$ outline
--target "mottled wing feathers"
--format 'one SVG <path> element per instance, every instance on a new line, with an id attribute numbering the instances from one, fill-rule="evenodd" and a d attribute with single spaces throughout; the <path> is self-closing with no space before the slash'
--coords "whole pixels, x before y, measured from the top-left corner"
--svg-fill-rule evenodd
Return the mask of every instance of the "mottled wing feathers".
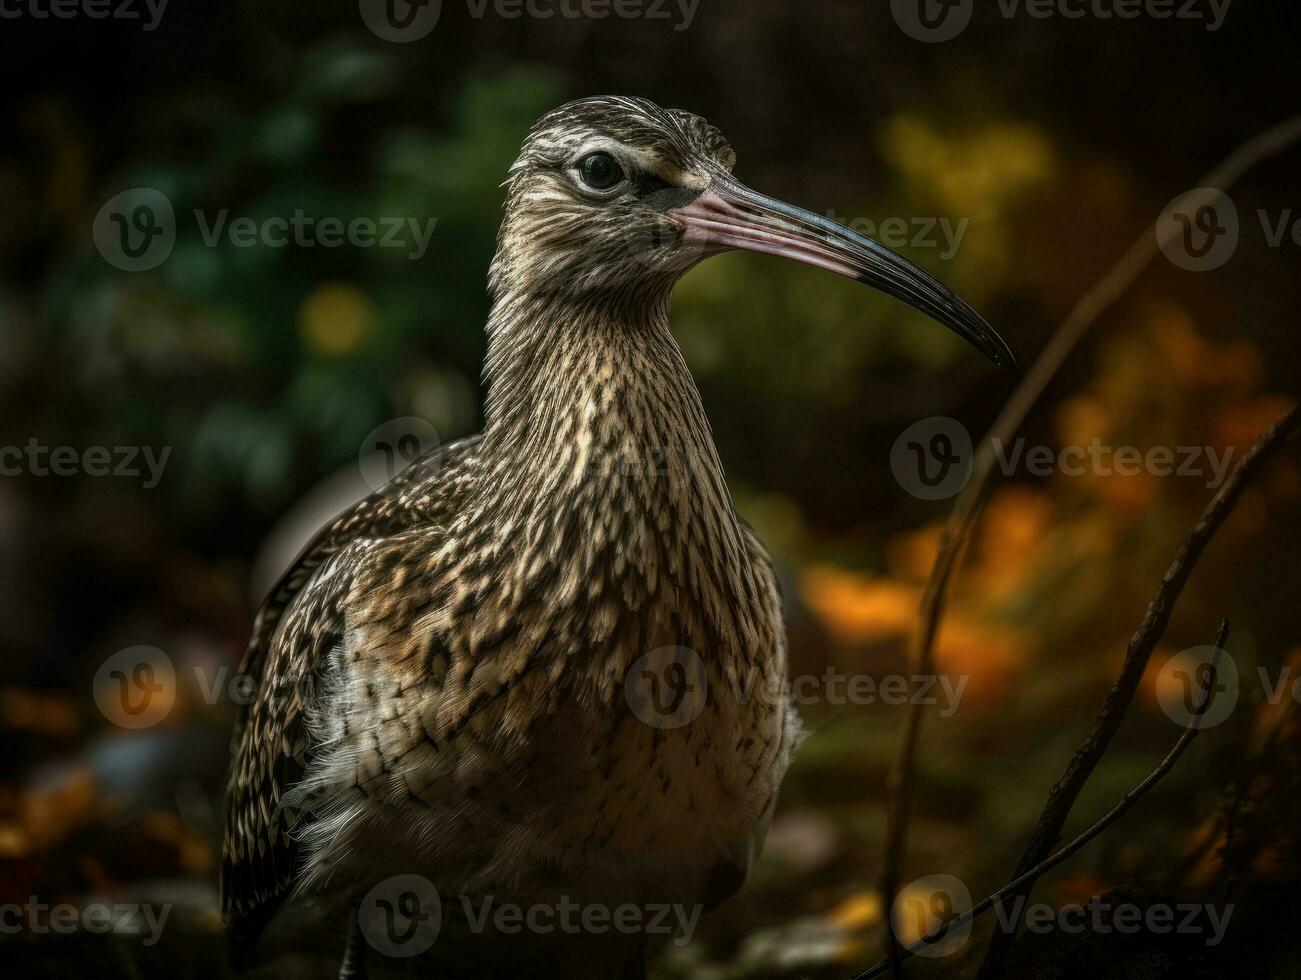
<path id="1" fill-rule="evenodd" d="M 305 719 L 331 651 L 344 637 L 347 600 L 355 572 L 383 539 L 414 527 L 437 523 L 446 517 L 447 496 L 439 493 L 443 475 L 459 466 L 477 450 L 478 436 L 438 449 L 409 465 L 395 480 L 346 510 L 319 531 L 272 588 L 258 613 L 240 672 L 252 681 L 254 697 L 241 709 L 233 737 L 222 861 L 222 908 L 234 954 L 247 953 L 263 925 L 293 881 L 297 857 L 293 835 L 296 815 L 281 806 L 282 794 L 301 778 L 311 749 Z"/>
<path id="2" fill-rule="evenodd" d="M 254 700 L 247 711 L 233 755 L 228 791 L 222 871 L 223 914 L 234 953 L 246 953 L 282 895 L 292 884 L 297 855 L 293 836 L 297 817 L 280 806 L 285 789 L 300 780 L 311 754 L 304 719 L 320 681 L 318 670 L 342 636 L 352 572 L 373 544 L 373 539 L 360 539 L 334 552 L 293 598 L 268 642 Z"/>

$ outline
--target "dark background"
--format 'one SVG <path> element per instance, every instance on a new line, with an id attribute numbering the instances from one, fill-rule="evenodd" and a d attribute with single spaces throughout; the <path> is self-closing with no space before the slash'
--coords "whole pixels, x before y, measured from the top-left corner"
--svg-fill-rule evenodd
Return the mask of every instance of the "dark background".
<path id="1" fill-rule="evenodd" d="M 501 209 L 501 181 L 531 121 L 568 97 L 632 93 L 703 114 L 729 136 L 749 185 L 845 221 L 935 217 L 969 222 L 955 256 L 921 244 L 900 249 L 965 295 L 1029 365 L 1073 303 L 1163 211 L 1237 144 L 1298 111 L 1295 6 L 1234 0 L 1219 32 L 1196 21 L 1007 18 L 983 2 L 965 34 L 944 44 L 917 43 L 897 27 L 887 3 L 702 0 L 686 30 L 669 20 L 474 17 L 452 0 L 427 39 L 398 46 L 368 32 L 354 3 L 169 3 L 156 31 L 130 21 L 0 19 L 0 446 L 171 446 L 163 478 L 0 476 L 1 901 L 168 901 L 177 908 L 158 950 L 119 941 L 109 959 L 88 937 L 3 936 L 0 954 L 68 975 L 221 975 L 214 864 L 230 703 L 185 681 L 235 670 L 259 596 L 303 534 L 363 487 L 357 461 L 377 425 L 418 415 L 446 442 L 479 428 L 486 273 Z M 1012 390 L 1012 381 L 925 318 L 853 284 L 766 258 L 736 254 L 693 270 L 675 295 L 674 323 L 705 400 L 739 508 L 774 548 L 789 595 L 796 672 L 898 673 L 947 503 L 914 499 L 893 477 L 889 450 L 903 428 L 927 416 L 953 416 L 979 437 Z M 970 679 L 961 711 L 928 723 L 908 877 L 954 873 L 979 897 L 1006 880 L 1045 794 L 1093 715 L 1172 552 L 1213 491 L 1196 477 L 1031 476 L 1000 478 L 959 580 L 939 651 L 942 669 Z M 1219 616 L 1233 616 L 1242 695 L 1233 717 L 1200 740 L 1173 775 L 1109 834 L 1054 873 L 1036 894 L 1056 904 L 1121 887 L 1181 900 L 1237 903 L 1228 941 L 1219 949 L 1162 948 L 1171 975 L 1291 976 L 1296 724 L 1261 754 L 1261 736 L 1281 709 L 1264 702 L 1254 667 L 1276 671 L 1301 651 L 1295 623 L 1298 469 L 1286 454 L 1247 494 L 1194 577 L 1121 738 L 1080 802 L 1074 823 L 1085 826 L 1154 766 L 1178 732 L 1157 706 L 1158 667 L 1179 649 L 1211 642 Z M 1075 353 L 1023 429 L 1030 444 L 1246 448 L 1301 388 L 1299 243 L 1269 247 L 1256 212 L 1301 221 L 1296 148 L 1253 169 L 1233 190 L 1243 238 L 1230 263 L 1210 273 L 1187 272 L 1160 256 Z M 660 962 L 664 976 L 839 976 L 879 955 L 884 921 L 876 889 L 888 770 L 902 708 L 807 706 L 812 737 L 792 771 L 767 856 L 743 895 L 708 921 L 696 943 Z M 416 262 L 399 250 L 204 246 L 190 212 L 437 217 L 429 252 Z M 102 260 L 90 235 L 97 211 L 118 192 L 143 185 L 164 191 L 178 212 L 177 248 L 157 270 L 127 274 Z M 94 676 L 106 657 L 137 644 L 165 650 L 182 680 L 162 725 L 123 732 L 95 708 Z M 916 969 L 969 970 L 981 943 Z"/>

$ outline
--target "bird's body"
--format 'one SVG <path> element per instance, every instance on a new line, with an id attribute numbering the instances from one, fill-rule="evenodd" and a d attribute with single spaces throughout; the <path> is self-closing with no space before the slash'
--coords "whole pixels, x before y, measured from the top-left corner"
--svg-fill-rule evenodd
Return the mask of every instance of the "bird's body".
<path id="1" fill-rule="evenodd" d="M 315 920 L 330 903 L 353 918 L 361 895 L 390 876 L 416 874 L 434 883 L 442 899 L 444 935 L 431 951 L 456 949 L 462 975 L 491 958 L 456 911 L 483 904 L 711 907 L 741 885 L 763 835 L 800 730 L 788 697 L 785 639 L 775 576 L 764 548 L 734 510 L 697 390 L 670 332 L 667 311 L 672 285 L 690 263 L 647 251 L 684 211 L 731 168 L 731 149 L 703 119 L 635 100 L 601 98 L 564 106 L 535 126 L 512 173 L 506 215 L 492 272 L 485 433 L 431 454 L 321 531 L 270 596 L 259 615 L 245 668 L 259 685 L 234 740 L 223 879 L 224 907 L 236 948 L 246 953 L 296 931 L 283 925 L 299 910 Z M 637 976 L 647 948 L 666 938 L 635 929 L 623 935 L 528 935 L 505 945 L 532 965 L 516 975 Z M 618 158 L 620 197 L 609 188 L 601 156 Z M 669 660 L 686 685 L 667 692 Z"/>
<path id="2" fill-rule="evenodd" d="M 795 720 L 781 694 L 786 655 L 776 586 L 766 555 L 733 511 L 706 429 L 691 433 L 673 400 L 644 390 L 654 373 L 638 362 L 655 352 L 627 350 L 588 360 L 575 386 L 592 385 L 590 402 L 551 434 L 547 452 L 523 461 L 488 436 L 416 465 L 433 472 L 408 484 L 392 530 L 365 531 L 324 561 L 283 618 L 266 671 L 296 680 L 285 694 L 303 704 L 256 702 L 249 716 L 250 780 L 267 769 L 258 749 L 277 746 L 287 734 L 283 720 L 299 715 L 298 737 L 314 748 L 297 781 L 263 786 L 293 833 L 294 876 L 279 886 L 307 895 L 414 871 L 434 881 L 443 896 L 507 896 L 521 905 L 569 898 L 582 903 L 705 903 L 720 882 L 742 880 L 793 745 Z M 665 646 L 698 651 L 706 668 L 707 702 L 689 724 L 658 729 L 641 720 L 628 702 L 624 680 L 634 660 Z M 699 404 L 683 368 L 679 395 Z M 654 345 L 676 359 L 666 332 Z M 661 447 L 682 432 L 690 441 Z"/>

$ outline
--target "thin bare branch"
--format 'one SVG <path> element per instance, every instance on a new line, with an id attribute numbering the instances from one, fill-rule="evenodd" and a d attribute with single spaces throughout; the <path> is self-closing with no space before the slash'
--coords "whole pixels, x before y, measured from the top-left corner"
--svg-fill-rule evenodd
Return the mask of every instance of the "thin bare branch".
<path id="1" fill-rule="evenodd" d="M 1037 876 L 1029 872 L 1052 850 L 1074 802 L 1118 730 L 1145 671 L 1153 650 L 1163 635 L 1180 594 L 1203 551 L 1230 512 L 1240 492 L 1270 454 L 1282 446 L 1301 424 L 1301 406 L 1294 406 L 1264 432 L 1232 472 L 1181 545 L 1142 621 L 1129 643 L 1120 675 L 1106 698 L 1102 710 L 1057 783 L 1052 788 L 1037 825 L 1016 869 L 1016 876 L 1022 883 L 1015 895 L 1028 894 Z M 995 934 L 979 976 L 996 977 L 1015 938 L 1014 932 Z"/>
<path id="2" fill-rule="evenodd" d="M 921 601 L 918 627 L 910 646 L 911 669 L 920 676 L 934 673 L 934 645 L 943 613 L 947 590 L 965 544 L 984 503 L 996 460 L 994 446 L 1010 441 L 1071 352 L 1097 320 L 1122 296 L 1167 243 L 1148 227 L 1106 275 L 1077 302 L 1011 396 L 975 455 L 971 478 L 958 499 L 941 539 L 939 551 Z M 887 907 L 896 894 L 905 856 L 917 746 L 920 737 L 924 706 L 914 702 L 906 714 L 897 757 L 888 781 L 889 802 L 880 889 Z M 1245 172 L 1301 141 L 1301 114 L 1288 119 L 1244 143 L 1199 181 L 1202 187 L 1226 192 Z M 1214 191 L 1204 193 L 1205 201 L 1191 203 L 1213 203 Z"/>
<path id="3" fill-rule="evenodd" d="M 1129 792 L 1103 817 L 1065 846 L 971 908 L 951 918 L 932 933 L 906 947 L 900 948 L 893 959 L 887 958 L 868 970 L 855 976 L 852 980 L 866 980 L 883 974 L 892 967 L 945 937 L 957 926 L 972 920 L 1000 903 L 1004 897 L 1071 857 L 1114 823 L 1174 767 L 1176 762 L 1200 731 L 1202 718 L 1211 701 L 1218 673 L 1219 658 L 1227 643 L 1230 626 L 1228 619 L 1221 621 L 1212 656 L 1190 719 L 1179 739 L 1155 770 Z"/>

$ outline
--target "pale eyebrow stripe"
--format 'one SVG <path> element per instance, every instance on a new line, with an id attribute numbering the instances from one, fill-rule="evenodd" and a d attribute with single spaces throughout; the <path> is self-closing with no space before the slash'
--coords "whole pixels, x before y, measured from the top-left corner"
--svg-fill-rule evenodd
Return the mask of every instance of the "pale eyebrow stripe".
<path id="1" fill-rule="evenodd" d="M 684 170 L 648 149 L 629 145 L 599 130 L 589 130 L 580 132 L 550 133 L 538 139 L 534 149 L 538 157 L 552 159 L 552 165 L 571 171 L 586 154 L 605 150 L 615 156 L 626 169 L 635 169 L 654 176 L 671 185 L 693 190 L 705 190 L 712 180 L 712 174 L 705 168 Z"/>
<path id="2" fill-rule="evenodd" d="M 577 144 L 581 147 L 575 155 L 574 163 L 590 153 L 604 151 L 612 153 L 617 159 L 630 163 L 638 170 L 656 176 L 670 184 L 695 189 L 703 189 L 710 181 L 709 175 L 699 172 L 681 170 L 650 150 L 628 146 L 610 137 L 598 136 Z"/>

